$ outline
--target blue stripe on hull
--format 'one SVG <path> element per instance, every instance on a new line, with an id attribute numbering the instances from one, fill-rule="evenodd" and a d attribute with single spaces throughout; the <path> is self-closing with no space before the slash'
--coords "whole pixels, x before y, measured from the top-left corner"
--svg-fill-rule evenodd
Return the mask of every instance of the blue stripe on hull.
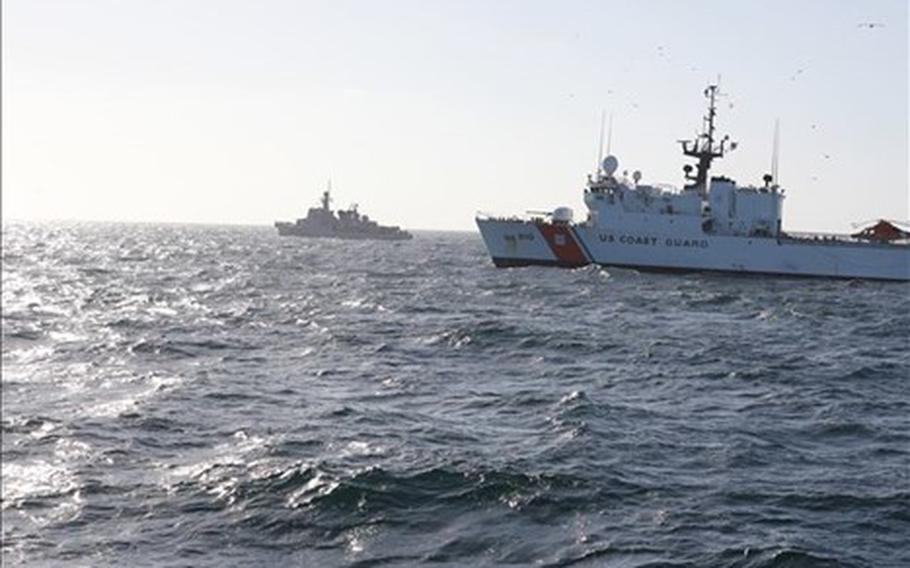
<path id="1" fill-rule="evenodd" d="M 787 273 L 781 272 L 765 272 L 715 269 L 691 268 L 620 264 L 598 264 L 606 268 L 618 268 L 635 270 L 639 272 L 674 274 L 702 273 L 746 277 L 761 277 L 806 278 L 840 280 L 874 280 L 884 282 L 906 282 L 905 280 L 890 278 L 862 277 L 835 275 Z M 588 264 L 569 263 L 555 260 L 504 258 L 492 258 L 495 267 L 500 268 L 536 266 L 545 266 L 563 268 L 579 268 Z"/>
<path id="2" fill-rule="evenodd" d="M 544 266 L 564 268 L 576 268 L 586 266 L 590 263 L 585 262 L 581 263 L 563 261 L 559 260 L 533 259 L 507 258 L 494 257 L 492 259 L 495 266 L 501 268 L 531 266 Z"/>

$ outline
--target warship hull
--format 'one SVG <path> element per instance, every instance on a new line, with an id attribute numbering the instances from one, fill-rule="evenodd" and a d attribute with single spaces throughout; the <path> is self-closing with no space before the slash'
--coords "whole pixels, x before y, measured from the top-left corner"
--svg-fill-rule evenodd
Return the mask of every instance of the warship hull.
<path id="1" fill-rule="evenodd" d="M 541 265 L 573 268 L 593 264 L 649 271 L 687 272 L 702 271 L 779 276 L 910 281 L 910 245 L 865 242 L 831 236 L 807 237 L 786 236 L 764 237 L 724 236 L 694 233 L 686 234 L 652 231 L 626 231 L 584 224 L 562 224 L 511 219 L 491 219 L 477 218 L 477 225 L 495 266 L 506 267 Z"/>
<path id="2" fill-rule="evenodd" d="M 354 240 L 377 240 L 396 241 L 409 240 L 413 238 L 411 234 L 402 230 L 385 232 L 377 231 L 364 232 L 356 231 L 335 231 L 302 227 L 296 223 L 286 222 L 276 222 L 275 225 L 278 231 L 279 236 L 285 236 L 309 238 L 320 238 Z"/>

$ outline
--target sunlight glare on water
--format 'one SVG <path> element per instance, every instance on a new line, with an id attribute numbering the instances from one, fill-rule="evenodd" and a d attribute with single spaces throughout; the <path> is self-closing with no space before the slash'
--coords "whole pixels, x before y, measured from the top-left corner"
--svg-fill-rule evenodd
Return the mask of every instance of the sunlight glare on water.
<path id="1" fill-rule="evenodd" d="M 910 290 L 905 284 L 647 274 L 611 269 L 493 269 L 476 233 L 417 233 L 413 241 L 389 243 L 280 239 L 270 228 L 12 222 L 3 228 L 3 559 L 11 565 L 333 565 L 362 564 L 690 566 L 910 566 L 910 491 Z"/>

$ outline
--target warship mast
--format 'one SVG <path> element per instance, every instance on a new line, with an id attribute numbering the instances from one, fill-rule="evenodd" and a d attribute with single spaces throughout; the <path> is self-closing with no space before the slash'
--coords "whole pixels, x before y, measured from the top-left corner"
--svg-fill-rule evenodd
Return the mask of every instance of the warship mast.
<path id="1" fill-rule="evenodd" d="M 329 178 L 327 185 L 327 189 L 323 192 L 322 197 L 320 201 L 323 211 L 330 212 L 330 205 L 331 199 L 330 195 L 331 189 L 331 181 Z"/>

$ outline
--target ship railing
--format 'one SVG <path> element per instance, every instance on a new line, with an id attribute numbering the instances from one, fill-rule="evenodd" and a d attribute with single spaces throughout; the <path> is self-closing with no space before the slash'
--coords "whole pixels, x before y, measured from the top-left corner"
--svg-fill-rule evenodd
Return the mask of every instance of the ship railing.
<path id="1" fill-rule="evenodd" d="M 879 241 L 856 238 L 849 234 L 835 233 L 782 231 L 779 238 L 781 239 L 797 241 L 804 243 L 856 245 L 857 244 L 898 245 L 910 246 L 910 240 L 906 239 L 902 239 L 891 241 Z"/>
<path id="2" fill-rule="evenodd" d="M 530 216 L 514 214 L 509 215 L 492 213 L 489 212 L 477 211 L 475 215 L 476 220 L 498 221 L 525 222 L 539 218 Z"/>

